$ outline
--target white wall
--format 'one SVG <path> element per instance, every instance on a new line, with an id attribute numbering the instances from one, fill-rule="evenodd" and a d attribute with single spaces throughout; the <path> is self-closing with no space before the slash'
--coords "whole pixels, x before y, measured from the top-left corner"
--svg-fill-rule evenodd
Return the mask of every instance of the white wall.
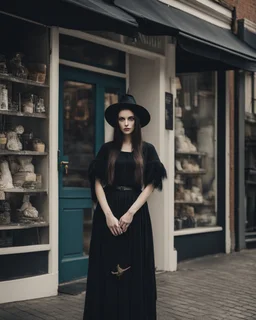
<path id="1" fill-rule="evenodd" d="M 156 267 L 160 270 L 176 270 L 176 255 L 173 249 L 173 226 L 172 203 L 168 200 L 173 198 L 169 186 L 173 181 L 172 174 L 170 170 L 173 166 L 173 162 L 170 164 L 169 153 L 169 134 L 165 129 L 164 118 L 165 120 L 165 112 L 164 95 L 166 88 L 166 72 L 165 59 L 151 60 L 136 56 L 130 54 L 129 83 L 130 92 L 135 98 L 138 103 L 147 108 L 151 115 L 151 121 L 149 125 L 143 129 L 143 136 L 144 140 L 153 144 L 157 150 L 159 155 L 167 170 L 170 178 L 164 184 L 164 190 L 160 193 L 156 191 L 152 194 L 149 200 L 149 206 L 150 210 L 154 236 L 155 254 Z"/>

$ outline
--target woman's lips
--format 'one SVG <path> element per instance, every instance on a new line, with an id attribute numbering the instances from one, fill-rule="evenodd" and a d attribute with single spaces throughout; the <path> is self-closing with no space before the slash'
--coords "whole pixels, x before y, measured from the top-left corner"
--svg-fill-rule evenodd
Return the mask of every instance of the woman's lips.
<path id="1" fill-rule="evenodd" d="M 130 131 L 130 129 L 128 128 L 123 129 L 126 131 Z"/>

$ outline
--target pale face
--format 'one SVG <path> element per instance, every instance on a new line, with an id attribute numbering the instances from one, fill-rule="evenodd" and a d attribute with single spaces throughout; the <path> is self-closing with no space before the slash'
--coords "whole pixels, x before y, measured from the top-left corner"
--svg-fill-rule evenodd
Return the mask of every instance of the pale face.
<path id="1" fill-rule="evenodd" d="M 118 119 L 119 126 L 124 135 L 128 135 L 132 133 L 134 131 L 135 125 L 135 119 L 134 114 L 132 111 L 128 110 L 123 110 L 119 112 Z"/>

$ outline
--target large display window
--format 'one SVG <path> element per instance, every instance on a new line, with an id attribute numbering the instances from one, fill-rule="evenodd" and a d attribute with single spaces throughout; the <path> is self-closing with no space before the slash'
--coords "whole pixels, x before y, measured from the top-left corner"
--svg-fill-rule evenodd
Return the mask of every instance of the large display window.
<path id="1" fill-rule="evenodd" d="M 204 72 L 202 73 L 178 74 L 176 79 L 177 97 L 175 103 L 175 230 L 200 227 L 211 227 L 217 225 L 217 217 L 216 210 L 217 198 L 216 185 L 217 172 L 216 168 L 217 128 L 217 108 L 216 75 L 214 72 Z"/>

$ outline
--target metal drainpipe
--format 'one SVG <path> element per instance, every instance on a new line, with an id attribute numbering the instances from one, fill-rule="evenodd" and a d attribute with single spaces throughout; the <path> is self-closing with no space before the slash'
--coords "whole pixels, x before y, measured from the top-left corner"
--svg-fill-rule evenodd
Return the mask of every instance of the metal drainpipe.
<path id="1" fill-rule="evenodd" d="M 235 34 L 237 34 L 237 12 L 236 7 L 233 7 L 232 12 L 231 28 L 231 31 Z"/>

